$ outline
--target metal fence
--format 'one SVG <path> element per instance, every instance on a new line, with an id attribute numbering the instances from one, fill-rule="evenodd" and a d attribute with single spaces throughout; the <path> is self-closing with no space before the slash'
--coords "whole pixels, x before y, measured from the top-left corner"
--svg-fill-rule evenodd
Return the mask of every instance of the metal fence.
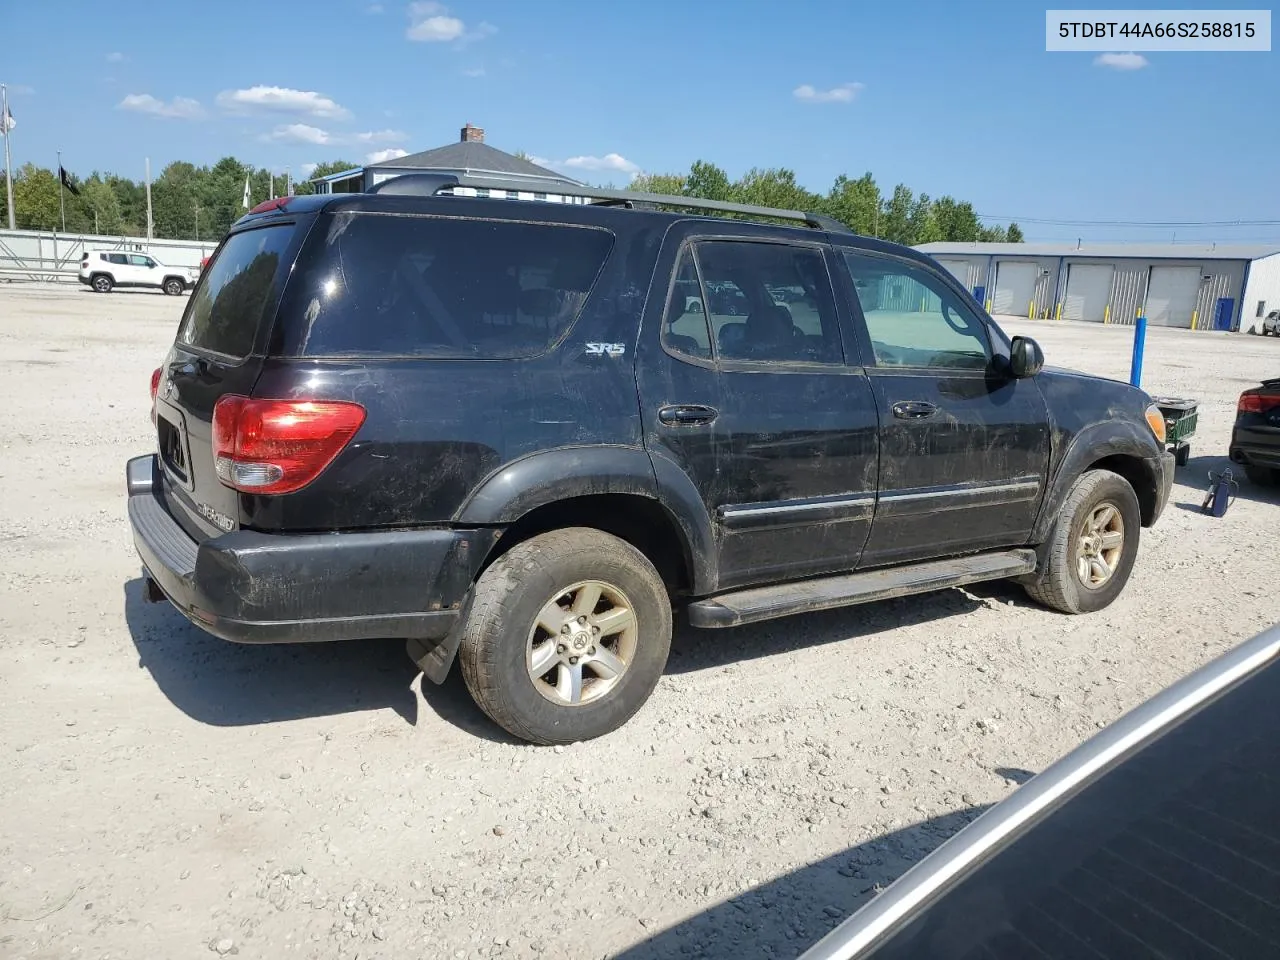
<path id="1" fill-rule="evenodd" d="M 215 248 L 216 242 L 204 242 L 80 234 L 44 231 L 0 230 L 0 282 L 76 282 L 81 255 L 87 250 L 103 250 L 147 253 L 163 264 L 179 267 L 194 267 Z"/>

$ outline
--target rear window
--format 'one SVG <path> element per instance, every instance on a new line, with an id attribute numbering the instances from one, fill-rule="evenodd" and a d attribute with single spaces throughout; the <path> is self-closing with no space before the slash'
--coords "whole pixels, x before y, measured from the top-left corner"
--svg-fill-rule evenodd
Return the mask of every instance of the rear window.
<path id="1" fill-rule="evenodd" d="M 443 358 L 509 359 L 535 356 L 546 351 L 571 328 L 612 248 L 612 234 L 601 229 L 551 224 L 429 216 L 342 212 L 314 231 L 282 306 L 280 353 L 285 356 L 405 356 Z"/>
<path id="2" fill-rule="evenodd" d="M 235 357 L 244 357 L 251 351 L 256 333 L 265 313 L 273 308 L 278 297 L 277 273 L 293 236 L 294 228 L 291 223 L 246 231 L 230 237 L 204 272 L 187 308 L 178 338 L 179 343 Z"/>

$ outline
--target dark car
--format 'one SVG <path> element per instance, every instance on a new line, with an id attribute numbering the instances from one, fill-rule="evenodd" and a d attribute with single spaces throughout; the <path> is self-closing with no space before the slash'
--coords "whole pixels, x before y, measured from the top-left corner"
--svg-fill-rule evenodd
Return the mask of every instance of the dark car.
<path id="1" fill-rule="evenodd" d="M 1261 485 L 1275 485 L 1280 482 L 1280 378 L 1263 381 L 1260 386 L 1243 391 L 1238 400 L 1236 417 L 1229 449 L 1229 456 L 1232 461 L 1243 465 L 1248 480 Z"/>
<path id="2" fill-rule="evenodd" d="M 1034 341 L 1006 336 L 936 261 L 907 248 L 851 234 L 833 220 L 797 212 L 582 188 L 597 203 L 563 204 L 437 195 L 468 180 L 417 175 L 390 180 L 366 194 L 286 198 L 243 217 L 217 249 L 185 311 L 174 344 L 152 381 L 157 452 L 128 462 L 129 514 L 152 600 L 166 598 L 202 629 L 235 642 L 289 642 L 401 636 L 429 678 L 441 683 L 456 656 L 479 706 L 514 735 L 542 743 L 589 739 L 618 727 L 642 705 L 664 672 L 675 610 L 710 629 L 997 578 L 1019 578 L 1034 598 L 1070 614 L 1102 609 L 1122 591 L 1136 557 L 1140 527 L 1154 524 L 1168 499 L 1174 465 L 1163 449 L 1164 420 L 1145 393 L 1129 385 L 1046 368 Z M 784 224 L 663 212 L 655 202 L 785 220 Z M 709 288 L 739 292 L 746 313 L 718 312 Z M 789 308 L 773 301 L 770 286 L 804 291 Z"/>
<path id="3" fill-rule="evenodd" d="M 1011 958 L 1130 960 L 1203 957 L 1267 960 L 1280 955 L 1280 728 L 1280 627 L 1273 627 L 1160 693 L 1089 740 L 954 836 L 806 953 L 801 960 L 995 960 Z"/>

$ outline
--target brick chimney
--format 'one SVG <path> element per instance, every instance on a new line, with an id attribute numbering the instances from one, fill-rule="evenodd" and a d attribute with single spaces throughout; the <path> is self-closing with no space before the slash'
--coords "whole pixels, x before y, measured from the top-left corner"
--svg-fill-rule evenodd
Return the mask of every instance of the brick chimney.
<path id="1" fill-rule="evenodd" d="M 460 138 L 461 142 L 473 142 L 484 143 L 484 129 L 472 125 L 468 122 L 460 131 Z"/>

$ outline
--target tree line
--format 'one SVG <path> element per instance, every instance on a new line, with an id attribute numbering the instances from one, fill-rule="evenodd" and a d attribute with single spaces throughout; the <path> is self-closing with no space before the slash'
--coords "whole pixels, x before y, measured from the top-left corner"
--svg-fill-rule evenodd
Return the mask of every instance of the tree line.
<path id="1" fill-rule="evenodd" d="M 857 233 L 908 245 L 945 241 L 1023 242 L 1023 234 L 1017 223 L 990 226 L 982 223 L 971 204 L 948 196 L 933 198 L 925 193 L 916 194 L 904 184 L 897 184 L 889 195 L 884 195 L 870 171 L 855 179 L 840 174 L 826 194 L 814 193 L 798 183 L 794 172 L 785 168 L 753 168 L 733 182 L 717 165 L 701 160 L 693 163 L 688 174 L 642 174 L 633 179 L 628 189 L 652 193 L 669 194 L 819 213 L 833 217 Z"/>
<path id="2" fill-rule="evenodd" d="M 948 196 L 934 198 L 899 184 L 886 196 L 869 172 L 854 180 L 841 174 L 824 195 L 800 186 L 793 171 L 783 168 L 753 168 L 734 181 L 717 165 L 699 159 L 686 174 L 641 174 L 633 179 L 628 189 L 822 213 L 841 221 L 857 233 L 910 245 L 939 241 L 1023 241 L 1023 233 L 1015 222 L 1006 226 L 982 224 L 971 204 Z M 248 176 L 252 204 L 286 192 L 285 178 L 227 156 L 209 167 L 178 161 L 166 165 L 152 183 L 152 219 L 156 238 L 217 241 L 243 213 L 243 190 Z M 146 236 L 146 195 L 144 182 L 96 171 L 83 179 L 69 173 L 63 196 L 67 232 L 127 236 Z M 58 172 L 26 163 L 16 173 L 13 186 L 16 222 L 19 229 L 61 230 Z M 307 176 L 319 177 L 360 165 L 337 159 L 320 165 Z M 312 193 L 312 185 L 305 180 L 293 182 L 295 194 Z M 0 223 L 8 223 L 4 191 L 0 189 Z"/>
<path id="3" fill-rule="evenodd" d="M 251 204 L 286 193 L 287 183 L 284 174 L 248 165 L 227 156 L 211 166 L 198 166 L 180 160 L 167 164 L 154 179 L 151 185 L 153 234 L 156 238 L 217 241 L 245 211 L 243 206 L 244 182 L 249 179 Z M 67 232 L 137 237 L 146 236 L 146 181 L 95 171 L 83 179 L 69 172 L 62 196 Z M 15 170 L 13 188 L 17 229 L 62 230 L 58 172 L 28 163 Z M 339 160 L 320 165 L 310 176 L 322 176 L 359 165 Z M 0 225 L 7 225 L 7 192 L 0 188 Z M 311 194 L 313 187 L 305 180 L 292 183 L 295 194 Z"/>

